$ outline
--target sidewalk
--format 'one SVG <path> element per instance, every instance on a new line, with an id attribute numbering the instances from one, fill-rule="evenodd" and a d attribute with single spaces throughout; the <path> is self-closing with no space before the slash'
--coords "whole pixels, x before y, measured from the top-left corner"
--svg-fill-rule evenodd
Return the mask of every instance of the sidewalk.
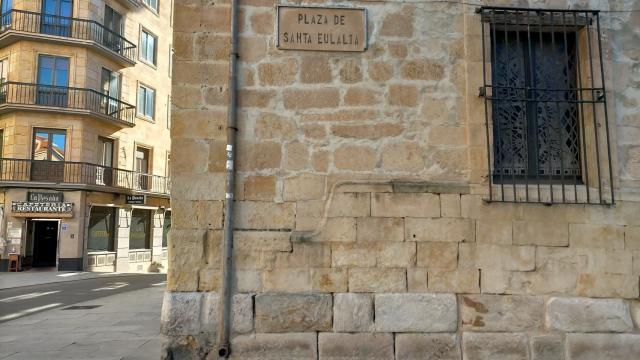
<path id="1" fill-rule="evenodd" d="M 102 273 L 94 272 L 72 272 L 60 271 L 50 268 L 46 268 L 44 269 L 34 269 L 22 272 L 0 272 L 0 289 L 4 289 L 11 288 L 44 284 L 60 282 L 71 281 L 108 276 L 117 276 L 130 275 L 127 273 L 120 273 L 106 272 Z"/>
<path id="2" fill-rule="evenodd" d="M 68 306 L 39 313 L 2 324 L 0 328 L 0 359 L 5 360 L 77 359 L 88 360 L 113 360 L 117 359 L 156 360 L 160 358 L 160 316 L 164 287 L 153 287 L 101 298 L 91 301 L 73 305 L 101 305 L 97 308 L 89 309 L 65 310 Z"/>

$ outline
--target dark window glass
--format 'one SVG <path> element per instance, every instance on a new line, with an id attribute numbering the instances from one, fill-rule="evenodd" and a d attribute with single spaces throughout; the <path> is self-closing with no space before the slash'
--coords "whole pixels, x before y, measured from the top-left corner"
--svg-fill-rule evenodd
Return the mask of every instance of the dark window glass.
<path id="1" fill-rule="evenodd" d="M 492 30 L 492 73 L 493 95 L 492 99 L 494 151 L 494 181 L 511 181 L 515 178 L 537 178 L 574 181 L 580 177 L 578 110 L 576 104 L 576 64 L 575 35 L 570 34 L 543 32 L 533 34 L 524 32 Z"/>
<path id="2" fill-rule="evenodd" d="M 129 247 L 131 249 L 150 249 L 150 236 L 151 214 L 149 210 L 136 209 L 132 210 L 131 221 Z"/>
<path id="3" fill-rule="evenodd" d="M 87 247 L 89 251 L 115 251 L 115 217 L 116 209 L 108 207 L 93 207 L 91 210 L 89 222 L 89 235 Z"/>
<path id="4" fill-rule="evenodd" d="M 155 36 L 142 29 L 140 37 L 140 53 L 141 59 L 154 65 L 156 64 L 156 46 L 157 40 Z"/>

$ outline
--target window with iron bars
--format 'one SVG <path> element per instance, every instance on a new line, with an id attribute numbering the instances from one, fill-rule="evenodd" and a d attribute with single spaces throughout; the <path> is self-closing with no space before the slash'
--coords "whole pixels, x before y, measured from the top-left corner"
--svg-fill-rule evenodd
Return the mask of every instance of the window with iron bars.
<path id="1" fill-rule="evenodd" d="M 610 204 L 614 202 L 612 174 L 599 16 L 598 11 L 481 7 L 483 54 L 484 66 L 483 70 L 484 86 L 480 90 L 485 99 L 485 108 L 489 170 L 489 201 L 600 204 Z"/>

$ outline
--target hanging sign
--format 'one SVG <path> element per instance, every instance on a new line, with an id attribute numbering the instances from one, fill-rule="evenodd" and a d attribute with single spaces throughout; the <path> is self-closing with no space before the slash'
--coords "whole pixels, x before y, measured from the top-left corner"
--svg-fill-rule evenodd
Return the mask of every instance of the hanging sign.
<path id="1" fill-rule="evenodd" d="M 12 201 L 12 213 L 49 213 L 64 214 L 68 214 L 72 213 L 73 209 L 73 203 L 69 202 L 22 202 Z"/>
<path id="2" fill-rule="evenodd" d="M 28 191 L 27 202 L 53 202 L 60 203 L 64 201 L 63 193 L 59 192 L 38 192 Z"/>
<path id="3" fill-rule="evenodd" d="M 363 51 L 367 49 L 367 16 L 366 9 L 362 8 L 310 7 L 300 6 L 277 6 L 278 31 L 277 48 L 284 50 L 305 50 L 354 52 Z"/>

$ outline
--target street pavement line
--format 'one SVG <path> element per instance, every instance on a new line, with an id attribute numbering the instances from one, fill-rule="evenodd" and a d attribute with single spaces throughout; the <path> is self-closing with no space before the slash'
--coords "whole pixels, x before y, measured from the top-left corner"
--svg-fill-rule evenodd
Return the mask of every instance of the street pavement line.
<path id="1" fill-rule="evenodd" d="M 83 274 L 85 272 L 74 272 L 72 273 L 68 273 L 56 275 L 56 276 L 61 277 L 68 277 L 72 276 L 79 275 Z"/>
<path id="2" fill-rule="evenodd" d="M 111 286 L 109 286 L 98 288 L 92 289 L 92 291 L 96 291 L 113 290 L 121 288 L 129 285 L 128 283 L 124 282 L 114 282 L 116 283 L 111 283 Z"/>
<path id="3" fill-rule="evenodd" d="M 56 293 L 60 292 L 60 290 L 55 291 L 43 292 L 38 292 L 20 295 L 2 299 L 0 299 L 0 302 L 12 302 L 18 300 L 24 300 L 31 299 Z"/>
<path id="4" fill-rule="evenodd" d="M 166 285 L 166 281 L 162 281 L 164 282 L 156 283 L 155 283 L 150 286 L 162 286 Z"/>
<path id="5" fill-rule="evenodd" d="M 51 304 L 45 305 L 21 311 L 17 313 L 10 314 L 0 317 L 0 321 L 5 321 L 14 319 L 23 316 L 40 311 L 57 307 L 63 304 L 61 303 L 53 303 Z"/>

